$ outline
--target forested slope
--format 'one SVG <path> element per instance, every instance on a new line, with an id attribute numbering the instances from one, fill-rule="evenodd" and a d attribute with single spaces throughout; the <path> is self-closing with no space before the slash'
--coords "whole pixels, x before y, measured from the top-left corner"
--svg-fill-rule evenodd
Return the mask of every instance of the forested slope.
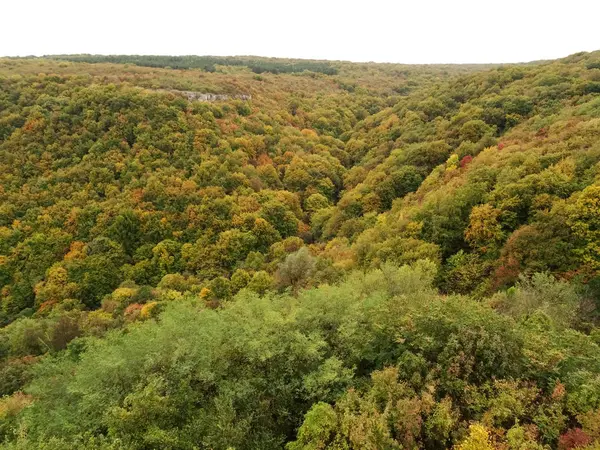
<path id="1" fill-rule="evenodd" d="M 6 448 L 182 448 L 340 448 L 565 448 L 600 445 L 600 276 L 600 52 L 532 64 L 496 66 L 417 66 L 255 58 L 94 56 L 88 55 L 0 59 L 0 358 L 0 436 Z M 189 101 L 184 91 L 225 95 L 217 101 Z"/>

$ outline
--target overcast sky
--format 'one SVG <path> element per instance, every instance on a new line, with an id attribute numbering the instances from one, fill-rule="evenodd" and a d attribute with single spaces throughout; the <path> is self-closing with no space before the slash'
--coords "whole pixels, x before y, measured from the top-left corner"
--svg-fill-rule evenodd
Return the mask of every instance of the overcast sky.
<path id="1" fill-rule="evenodd" d="M 366 1 L 340 0 L 217 0 L 203 1 L 101 0 L 4 0 L 1 5 L 0 56 L 18 56 L 69 53 L 114 54 L 229 55 L 250 55 L 366 61 L 414 63 L 467 63 L 518 62 L 562 57 L 576 52 L 600 49 L 600 0 L 455 0 L 370 0 Z"/>

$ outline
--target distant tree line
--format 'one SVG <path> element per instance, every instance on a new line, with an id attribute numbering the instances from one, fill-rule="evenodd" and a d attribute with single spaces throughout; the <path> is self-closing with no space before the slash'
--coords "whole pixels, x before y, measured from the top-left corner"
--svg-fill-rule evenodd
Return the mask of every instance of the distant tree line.
<path id="1" fill-rule="evenodd" d="M 206 56 L 192 56 L 130 55 L 98 55 L 83 54 L 79 55 L 51 55 L 50 58 L 76 62 L 134 64 L 140 66 L 180 69 L 201 69 L 208 72 L 215 72 L 215 65 L 236 66 L 245 66 L 258 74 L 266 72 L 277 74 L 282 73 L 294 73 L 306 71 L 321 73 L 328 75 L 336 75 L 339 71 L 328 62 L 304 60 L 288 60 L 252 57 L 228 57 Z"/>

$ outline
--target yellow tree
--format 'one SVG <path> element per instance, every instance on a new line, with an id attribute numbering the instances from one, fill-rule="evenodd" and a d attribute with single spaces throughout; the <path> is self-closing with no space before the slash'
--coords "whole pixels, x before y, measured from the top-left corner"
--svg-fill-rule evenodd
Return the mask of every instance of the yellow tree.
<path id="1" fill-rule="evenodd" d="M 567 222 L 574 234 L 583 241 L 583 247 L 578 250 L 585 267 L 592 271 L 596 271 L 600 270 L 600 185 L 592 185 L 583 190 L 572 206 Z"/>

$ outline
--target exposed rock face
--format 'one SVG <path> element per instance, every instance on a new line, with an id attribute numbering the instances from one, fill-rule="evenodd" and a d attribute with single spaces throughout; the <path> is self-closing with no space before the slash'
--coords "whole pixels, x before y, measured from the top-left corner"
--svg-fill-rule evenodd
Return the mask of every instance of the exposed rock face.
<path id="1" fill-rule="evenodd" d="M 224 94 L 206 93 L 194 91 L 187 91 L 172 89 L 153 89 L 153 91 L 158 92 L 168 92 L 174 94 L 183 96 L 190 101 L 212 102 L 232 100 L 238 99 L 239 100 L 251 100 L 252 96 L 248 94 L 232 94 L 234 95 Z"/>
<path id="2" fill-rule="evenodd" d="M 197 92 L 193 91 L 169 91 L 183 95 L 190 101 L 200 101 L 207 102 L 224 101 L 232 99 L 249 100 L 251 99 L 251 95 L 242 94 L 234 95 L 218 94 Z"/>

